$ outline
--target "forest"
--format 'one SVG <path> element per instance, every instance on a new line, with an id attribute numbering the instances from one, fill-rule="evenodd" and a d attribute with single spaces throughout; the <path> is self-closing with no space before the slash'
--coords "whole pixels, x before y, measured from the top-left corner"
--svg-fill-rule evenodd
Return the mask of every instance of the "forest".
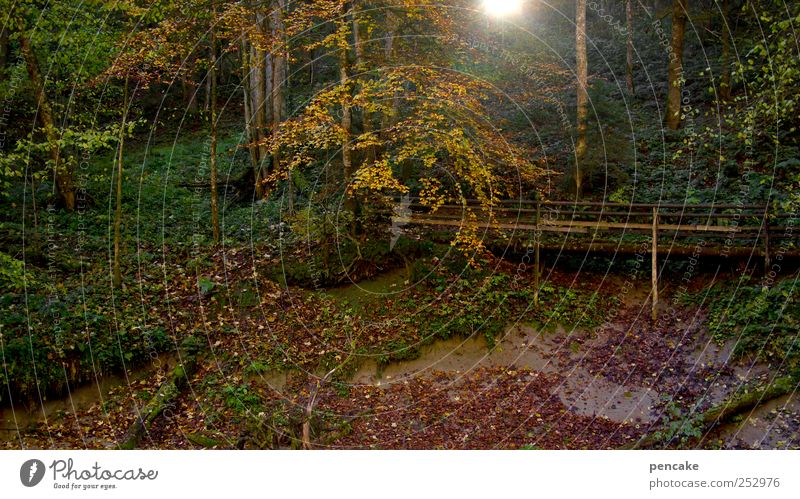
<path id="1" fill-rule="evenodd" d="M 769 0 L 68 0 L 0 0 L 0 449 L 800 449 L 800 304 L 795 287 L 800 270 L 800 103 L 800 3 Z"/>

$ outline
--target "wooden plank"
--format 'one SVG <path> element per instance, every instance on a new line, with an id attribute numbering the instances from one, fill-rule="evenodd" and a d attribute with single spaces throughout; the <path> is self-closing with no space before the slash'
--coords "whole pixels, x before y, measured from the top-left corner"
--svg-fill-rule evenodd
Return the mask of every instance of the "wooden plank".
<path id="1" fill-rule="evenodd" d="M 430 219 L 408 218 L 397 218 L 392 220 L 401 224 L 429 225 L 438 226 L 465 227 L 469 224 L 464 220 L 447 219 Z M 479 228 L 490 229 L 498 229 L 513 230 L 522 232 L 527 231 L 535 231 L 537 227 L 531 224 L 507 223 L 495 223 L 479 222 L 475 225 Z M 584 227 L 549 227 L 542 225 L 541 230 L 545 232 L 588 234 L 589 230 Z"/>
<path id="2" fill-rule="evenodd" d="M 764 233 L 764 260 L 765 264 L 764 269 L 765 273 L 769 272 L 770 264 L 770 245 L 769 222 L 769 203 L 764 211 L 763 221 Z"/>
<path id="3" fill-rule="evenodd" d="M 534 232 L 535 236 L 535 280 L 534 301 L 534 305 L 537 309 L 539 305 L 540 274 L 540 249 L 542 232 L 540 228 L 541 216 L 541 204 L 537 202 L 535 225 L 538 229 Z"/>
<path id="4" fill-rule="evenodd" d="M 658 292 L 658 269 L 657 264 L 658 242 L 658 208 L 654 207 L 652 213 L 652 244 L 651 251 L 652 257 L 651 261 L 652 299 L 652 320 L 656 322 L 657 316 Z"/>
<path id="5" fill-rule="evenodd" d="M 569 253 L 585 254 L 590 253 L 599 253 L 614 256 L 639 254 L 643 251 L 639 242 L 600 242 L 590 239 L 578 240 L 572 239 L 567 243 L 562 241 L 549 242 L 544 239 L 540 247 L 542 252 Z M 703 257 L 712 257 L 724 255 L 728 257 L 744 257 L 749 258 L 759 255 L 761 251 L 757 245 L 740 246 L 730 247 L 723 244 L 706 244 L 700 247 L 693 245 L 666 244 L 661 241 L 658 248 L 658 252 L 662 259 L 672 257 L 689 257 L 697 255 Z M 785 258 L 800 258 L 800 249 L 792 249 L 782 252 Z"/>
<path id="6" fill-rule="evenodd" d="M 651 228 L 651 223 L 596 222 L 586 221 L 554 220 L 544 220 L 540 223 L 546 228 L 541 229 L 547 231 L 547 227 L 603 229 L 645 230 L 649 232 Z M 733 234 L 749 232 L 758 232 L 762 226 L 720 226 L 689 224 L 663 224 L 658 227 L 663 231 L 714 232 Z M 421 218 L 415 217 L 410 218 L 396 219 L 397 223 L 414 223 L 436 225 L 468 225 L 464 218 L 440 216 L 442 217 Z M 505 229 L 530 230 L 536 230 L 536 225 L 522 223 L 506 220 L 500 220 L 490 223 L 483 221 L 479 222 L 478 227 Z M 584 233 L 587 231 L 578 231 Z"/>
<path id="7" fill-rule="evenodd" d="M 614 229 L 632 232 L 637 231 L 650 231 L 652 224 L 568 221 L 559 221 L 545 220 L 540 224 L 543 232 L 555 232 L 585 234 L 595 231 Z M 761 226 L 709 226 L 664 224 L 659 226 L 659 230 L 664 231 L 697 232 L 699 238 L 702 233 L 719 233 L 718 237 L 751 234 L 756 238 Z M 470 224 L 462 218 L 433 218 L 403 217 L 401 218 L 392 218 L 394 222 L 404 224 L 465 227 Z M 497 221 L 493 223 L 482 221 L 476 224 L 477 228 L 525 231 L 537 231 L 537 226 L 533 224 Z"/>
<path id="8" fill-rule="evenodd" d="M 603 211 L 591 210 L 587 211 L 567 210 L 550 210 L 551 213 L 556 213 L 562 216 L 583 217 L 593 216 L 596 217 L 610 217 L 645 218 L 649 220 L 651 216 L 650 211 Z M 756 218 L 760 218 L 761 214 L 756 212 L 741 214 L 727 213 L 701 212 L 688 211 L 684 211 L 671 213 L 660 213 L 660 218 L 695 218 L 699 219 L 708 218 L 727 219 Z M 487 210 L 480 210 L 479 213 L 509 214 L 535 214 L 537 210 L 529 208 L 510 208 L 497 207 Z M 463 214 L 463 207 L 442 205 L 433 215 L 450 210 L 455 210 Z M 420 205 L 410 207 L 427 208 Z M 427 214 L 431 213 L 421 212 Z"/>
<path id="9" fill-rule="evenodd" d="M 637 223 L 609 222 L 574 221 L 560 220 L 544 220 L 544 225 L 587 227 L 601 229 L 642 229 L 647 230 L 651 229 L 651 223 Z M 658 227 L 662 230 L 691 231 L 696 232 L 715 232 L 736 233 L 748 231 L 756 231 L 760 230 L 760 226 L 726 226 L 710 225 L 688 224 L 665 224 Z"/>
<path id="10" fill-rule="evenodd" d="M 765 205 L 747 204 L 713 204 L 659 203 L 618 203 L 599 201 L 583 201 L 579 202 L 571 201 L 554 201 L 541 201 L 543 206 L 578 206 L 595 207 L 640 208 L 645 209 L 649 211 L 653 208 L 664 209 L 683 209 L 702 208 L 754 210 L 764 211 Z M 495 205 L 526 205 L 535 206 L 538 201 L 534 200 L 516 199 L 496 199 L 490 204 Z M 476 199 L 464 199 L 466 206 L 483 206 L 482 202 Z M 422 198 L 417 197 L 405 198 L 414 201 L 418 201 Z M 401 197 L 393 197 L 393 199 L 399 201 Z"/>
<path id="11" fill-rule="evenodd" d="M 569 214 L 575 214 L 621 216 L 634 216 L 651 217 L 651 208 L 642 206 L 620 211 L 616 208 L 631 208 L 627 206 L 617 206 L 599 205 L 605 210 L 580 210 L 572 205 L 558 205 L 548 203 L 545 207 L 548 211 Z M 660 216 L 668 216 L 672 217 L 685 216 L 725 218 L 760 217 L 763 212 L 763 207 L 755 207 L 746 209 L 738 213 L 721 213 L 714 211 L 708 211 L 713 207 L 696 205 L 683 207 L 665 208 L 680 211 L 666 212 L 660 212 Z M 437 210 L 454 210 L 463 211 L 467 209 L 477 209 L 483 212 L 507 212 L 534 213 L 536 208 L 532 205 L 510 206 L 492 206 L 486 207 L 482 205 L 456 205 L 444 204 L 437 207 Z M 413 208 L 430 209 L 430 206 L 416 203 L 412 203 L 408 207 Z M 715 206 L 713 208 L 726 209 Z M 559 206 L 565 206 L 566 208 L 559 208 Z M 591 205 L 586 208 L 593 208 Z M 793 216 L 795 214 L 787 214 Z"/>

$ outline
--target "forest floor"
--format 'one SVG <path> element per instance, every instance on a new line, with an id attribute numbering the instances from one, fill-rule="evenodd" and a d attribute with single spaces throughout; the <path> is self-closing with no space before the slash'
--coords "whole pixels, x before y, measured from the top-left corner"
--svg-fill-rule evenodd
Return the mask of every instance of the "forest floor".
<path id="1" fill-rule="evenodd" d="M 704 307 L 677 301 L 674 283 L 664 280 L 658 321 L 650 320 L 647 280 L 598 273 L 549 270 L 546 274 L 552 297 L 543 297 L 543 312 L 531 313 L 530 294 L 478 293 L 476 282 L 466 282 L 456 291 L 458 279 L 449 275 L 422 286 L 408 269 L 391 272 L 368 281 L 331 291 L 284 288 L 253 272 L 252 253 L 227 249 L 216 254 L 214 262 L 226 269 L 224 290 L 197 295 L 195 275 L 172 282 L 173 306 L 186 312 L 182 318 L 203 334 L 209 345 L 187 387 L 144 436 L 143 448 L 283 448 L 300 446 L 303 421 L 310 421 L 315 448 L 510 448 L 601 449 L 627 446 L 656 430 L 664 434 L 656 447 L 800 448 L 800 402 L 792 395 L 768 403 L 726 425 L 708 431 L 694 426 L 695 416 L 746 386 L 756 386 L 771 377 L 773 366 L 733 356 L 733 345 L 712 340 L 705 326 Z M 74 390 L 73 397 L 34 405 L 34 411 L 4 409 L 0 445 L 11 448 L 116 448 L 141 408 L 156 391 L 178 359 L 167 352 L 148 365 Z M 497 261 L 478 282 L 486 289 L 492 281 L 511 288 L 530 287 L 529 273 L 519 282 L 509 279 L 516 269 L 510 262 Z M 701 274 L 693 280 L 694 292 L 707 288 L 713 277 Z M 241 306 L 249 282 L 256 282 L 256 299 Z M 490 316 L 503 324 L 490 333 L 480 328 Z M 433 334 L 425 325 L 448 324 L 448 334 Z M 453 324 L 456 318 L 476 316 L 481 319 Z M 518 297 L 521 305 L 506 305 Z"/>

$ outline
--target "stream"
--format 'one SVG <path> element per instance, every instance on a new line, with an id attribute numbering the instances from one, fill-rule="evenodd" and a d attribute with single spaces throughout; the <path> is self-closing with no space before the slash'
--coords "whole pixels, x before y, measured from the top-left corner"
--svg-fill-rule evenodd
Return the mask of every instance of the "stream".
<path id="1" fill-rule="evenodd" d="M 354 376 L 351 382 L 385 387 L 436 371 L 450 373 L 457 380 L 461 376 L 479 367 L 513 367 L 563 375 L 563 380 L 553 394 L 572 411 L 582 415 L 607 418 L 613 421 L 641 423 L 652 421 L 651 408 L 658 399 L 658 394 L 649 388 L 621 385 L 591 374 L 585 368 L 575 367 L 565 369 L 564 354 L 573 359 L 579 354 L 570 350 L 562 328 L 553 333 L 544 333 L 526 325 L 509 326 L 503 337 L 490 351 L 483 337 L 455 338 L 437 341 L 423 348 L 419 357 L 413 360 L 397 362 L 382 366 L 371 360 L 364 363 Z"/>
<path id="2" fill-rule="evenodd" d="M 326 294 L 340 301 L 345 301 L 357 308 L 386 299 L 395 298 L 414 285 L 412 281 L 412 272 L 410 268 L 398 268 L 385 273 L 372 279 L 338 287 L 326 290 Z"/>
<path id="3" fill-rule="evenodd" d="M 72 414 L 76 414 L 87 410 L 110 399 L 110 395 L 116 390 L 123 389 L 133 390 L 134 384 L 155 374 L 160 369 L 170 370 L 176 363 L 175 356 L 168 354 L 163 354 L 155 358 L 151 364 L 129 370 L 128 374 L 106 375 L 98 375 L 93 383 L 86 383 L 70 389 L 66 397 L 45 399 L 41 404 L 32 403 L 0 406 L 0 443 L 4 443 L 18 440 L 20 432 L 24 432 L 40 424 Z"/>
<path id="4" fill-rule="evenodd" d="M 567 353 L 572 360 L 579 360 L 579 354 L 569 351 L 569 339 L 561 341 L 567 331 L 560 327 L 555 334 L 542 333 L 527 325 L 508 325 L 504 335 L 490 351 L 482 336 L 438 340 L 422 348 L 419 357 L 413 360 L 394 362 L 381 367 L 375 360 L 365 360 L 351 380 L 352 383 L 386 386 L 437 371 L 450 373 L 458 377 L 478 367 L 519 367 L 547 373 L 560 373 L 565 377 L 555 394 L 572 411 L 582 415 L 607 418 L 613 421 L 644 423 L 652 421 L 651 408 L 658 399 L 658 394 L 651 389 L 617 384 L 588 372 L 586 368 L 572 367 L 566 371 L 561 357 Z M 326 291 L 330 295 L 358 307 L 397 295 L 412 286 L 410 269 L 402 268 L 385 273 L 377 278 Z M 271 373 L 267 382 L 274 389 L 279 389 L 286 383 L 284 378 Z"/>
<path id="5" fill-rule="evenodd" d="M 417 378 L 444 372 L 449 383 L 454 384 L 475 369 L 488 367 L 530 370 L 557 376 L 559 381 L 549 394 L 573 413 L 594 418 L 603 418 L 619 423 L 648 425 L 658 421 L 661 415 L 657 408 L 662 395 L 652 387 L 619 383 L 591 372 L 584 359 L 591 347 L 608 340 L 603 334 L 585 330 L 568 330 L 559 326 L 553 331 L 541 331 L 528 324 L 508 324 L 502 336 L 491 349 L 482 335 L 437 340 L 421 347 L 417 359 L 380 364 L 374 357 L 363 358 L 349 383 L 385 388 Z M 20 433 L 40 423 L 85 411 L 108 400 L 115 390 L 133 390 L 136 382 L 157 374 L 157 369 L 153 365 L 142 367 L 123 375 L 97 377 L 97 381 L 72 389 L 67 397 L 50 400 L 28 407 L 0 407 L 0 443 L 17 440 Z M 800 426 L 800 400 L 794 396 L 786 396 L 758 407 L 749 416 L 716 429 L 712 436 L 732 447 L 780 447 L 787 432 Z M 397 269 L 365 282 L 328 290 L 326 294 L 357 308 L 376 303 L 390 296 L 395 297 L 413 285 L 409 269 Z M 686 360 L 697 366 L 726 366 L 731 359 L 732 345 L 719 346 L 714 343 L 696 340 Z M 257 375 L 259 383 L 279 392 L 285 391 L 291 372 L 268 371 Z M 725 384 L 711 384 L 705 396 L 712 403 L 723 401 L 730 390 Z M 159 363 L 168 367 L 174 365 L 175 359 L 165 354 Z M 737 375 L 742 379 L 752 376 L 752 372 L 736 367 Z M 763 373 L 763 366 L 756 369 L 756 374 Z M 582 345 L 575 342 L 578 337 L 584 341 Z"/>

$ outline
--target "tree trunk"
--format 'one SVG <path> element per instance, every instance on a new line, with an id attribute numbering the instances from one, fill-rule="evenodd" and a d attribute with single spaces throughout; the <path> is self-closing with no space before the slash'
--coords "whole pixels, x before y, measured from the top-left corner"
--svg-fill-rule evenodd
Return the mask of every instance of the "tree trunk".
<path id="1" fill-rule="evenodd" d="M 287 80 L 287 50 L 284 32 L 283 11 L 285 4 L 285 0 L 273 0 L 271 7 L 271 19 L 270 28 L 273 39 L 277 41 L 277 50 L 272 51 L 271 85 L 272 95 L 272 134 L 276 137 L 279 132 L 279 128 L 286 115 L 286 104 L 285 99 Z M 291 172 L 287 172 L 287 196 L 288 214 L 293 213 L 293 189 Z M 274 150 L 272 154 L 272 168 L 276 171 L 280 171 L 282 158 L 279 150 Z"/>
<path id="2" fill-rule="evenodd" d="M 343 164 L 343 174 L 345 181 L 349 181 L 353 173 L 353 164 L 351 146 L 350 142 L 352 135 L 352 111 L 349 102 L 342 102 L 342 115 L 341 124 L 344 134 L 342 146 Z M 349 73 L 347 63 L 347 54 L 343 49 L 340 59 L 341 66 L 340 69 L 340 81 L 343 86 L 348 85 L 349 79 Z"/>
<path id="3" fill-rule="evenodd" d="M 243 32 L 241 44 L 241 62 L 244 116 L 245 120 L 245 131 L 248 142 L 251 144 L 256 141 L 256 135 L 254 130 L 253 115 L 252 90 L 251 92 L 252 82 L 251 76 L 250 53 L 251 49 L 244 33 Z M 248 150 L 253 177 L 253 187 L 258 196 L 258 187 L 260 183 L 259 171 L 259 162 L 258 149 L 254 146 L 249 146 Z"/>
<path id="4" fill-rule="evenodd" d="M 245 100 L 249 108 L 250 122 L 249 126 L 251 143 L 258 143 L 251 152 L 251 161 L 253 161 L 253 177 L 255 184 L 255 195 L 257 199 L 263 199 L 267 194 L 264 182 L 267 171 L 267 162 L 269 158 L 268 147 L 264 140 L 272 118 L 271 96 L 272 92 L 272 58 L 268 51 L 263 46 L 263 42 L 255 43 L 251 41 L 243 50 L 242 58 L 244 63 L 243 72 L 247 75 L 245 79 L 247 93 Z M 270 18 L 254 7 L 253 2 L 246 2 L 247 7 L 253 12 L 252 21 L 262 38 L 268 38 L 266 26 Z"/>
<path id="5" fill-rule="evenodd" d="M 128 92 L 129 77 L 126 75 L 123 92 L 123 107 L 118 147 L 117 164 L 116 201 L 114 227 L 114 255 L 113 276 L 112 283 L 115 288 L 121 287 L 122 281 L 120 263 L 120 251 L 122 208 L 122 200 L 124 141 L 125 130 L 129 105 Z"/>
<path id="6" fill-rule="evenodd" d="M 339 61 L 340 69 L 340 85 L 346 89 L 346 95 L 342 103 L 342 111 L 341 126 L 343 131 L 342 152 L 342 159 L 343 167 L 342 172 L 345 185 L 347 185 L 354 172 L 351 144 L 352 130 L 352 110 L 350 104 L 350 93 L 349 89 L 350 83 L 350 59 L 349 55 L 350 47 L 349 42 L 340 47 Z M 343 6 L 343 19 L 347 19 L 349 15 L 349 3 L 345 2 Z"/>
<path id="7" fill-rule="evenodd" d="M 257 199 L 262 199 L 268 194 L 264 182 L 268 168 L 267 162 L 269 158 L 268 145 L 264 142 L 272 120 L 271 94 L 272 90 L 272 56 L 262 45 L 250 43 L 250 102 L 253 118 L 251 124 L 254 135 L 254 141 L 259 143 L 257 155 L 258 159 L 255 172 L 255 190 Z M 264 15 L 261 11 L 256 11 L 253 20 L 259 32 L 267 38 L 267 30 L 265 25 L 269 22 L 269 17 Z"/>
<path id="8" fill-rule="evenodd" d="M 260 46 L 249 42 L 248 62 L 246 70 L 249 76 L 248 80 L 251 141 L 259 144 L 250 155 L 254 163 L 255 197 L 262 200 L 267 194 L 264 182 L 267 173 L 268 147 L 265 141 L 267 131 L 271 122 L 271 93 L 272 71 L 271 55 Z M 258 12 L 253 19 L 260 33 L 265 34 L 264 25 L 267 19 Z"/>
<path id="9" fill-rule="evenodd" d="M 183 97 L 185 113 L 188 115 L 194 115 L 197 113 L 198 107 L 194 82 L 190 80 L 193 73 L 193 69 L 194 63 L 187 63 L 187 74 L 181 75 L 181 85 Z"/>
<path id="10" fill-rule="evenodd" d="M 668 67 L 668 90 L 665 123 L 670 130 L 677 130 L 681 123 L 681 99 L 683 80 L 683 68 L 682 64 L 683 54 L 684 37 L 687 14 L 686 13 L 686 0 L 673 0 L 671 49 Z"/>
<path id="11" fill-rule="evenodd" d="M 635 93 L 634 79 L 633 76 L 634 55 L 633 32 L 633 9 L 632 0 L 626 0 L 626 35 L 627 39 L 626 44 L 626 82 L 628 90 L 631 94 Z"/>
<path id="12" fill-rule="evenodd" d="M 577 94 L 576 127 L 577 131 L 575 176 L 576 198 L 581 198 L 583 187 L 583 170 L 582 163 L 585 157 L 587 148 L 588 85 L 588 68 L 586 42 L 586 0 L 577 0 L 576 5 L 576 54 Z"/>
<path id="13" fill-rule="evenodd" d="M 721 100 L 728 101 L 731 99 L 731 42 L 732 34 L 730 30 L 729 19 L 730 11 L 729 0 L 722 0 L 722 28 L 721 32 L 722 42 L 720 93 Z"/>
<path id="14" fill-rule="evenodd" d="M 260 143 L 263 139 L 266 122 L 266 111 L 264 101 L 265 84 L 264 83 L 265 59 L 263 51 L 251 45 L 251 60 L 252 64 L 251 69 L 251 101 L 253 117 L 252 124 L 255 141 Z M 264 163 L 266 159 L 263 145 L 257 145 L 257 151 L 258 163 L 256 166 L 256 196 L 259 200 L 264 197 L 265 189 L 263 182 L 266 173 L 264 169 Z"/>
<path id="15" fill-rule="evenodd" d="M 211 198 L 210 203 L 212 222 L 213 241 L 216 245 L 220 240 L 220 233 L 218 211 L 217 170 L 217 59 L 217 44 L 215 32 L 216 12 L 216 6 L 214 0 L 211 0 L 210 54 L 211 55 L 209 75 L 210 83 L 210 149 L 209 153 L 210 175 L 210 190 Z"/>
<path id="16" fill-rule="evenodd" d="M 391 67 L 395 60 L 395 39 L 399 26 L 399 22 L 396 17 L 391 11 L 386 11 L 386 29 L 384 49 L 384 60 L 383 64 L 388 67 Z M 392 97 L 391 110 L 380 117 L 380 121 L 381 135 L 385 135 L 391 127 L 395 124 L 397 115 L 399 111 L 400 99 L 400 93 L 396 91 Z"/>
<path id="17" fill-rule="evenodd" d="M 207 77 L 205 83 L 204 104 L 203 109 L 206 113 L 210 112 L 211 87 L 211 79 Z"/>
<path id="18" fill-rule="evenodd" d="M 316 49 L 313 49 L 308 51 L 307 50 L 308 62 L 307 64 L 309 72 L 309 86 L 312 90 L 314 88 L 315 78 L 315 61 Z"/>
<path id="19" fill-rule="evenodd" d="M 353 10 L 353 32 L 356 62 L 356 69 L 359 74 L 364 73 L 367 69 L 367 64 L 361 30 L 360 19 L 358 10 L 354 7 Z M 372 117 L 368 111 L 364 109 L 361 114 L 362 122 L 362 129 L 365 134 L 370 134 L 373 132 Z M 369 145 L 365 151 L 365 160 L 368 165 L 374 163 L 377 157 L 377 153 L 374 145 Z"/>
<path id="20" fill-rule="evenodd" d="M 9 30 L 3 27 L 0 27 L 0 75 L 4 74 L 4 73 L 8 58 L 9 36 Z"/>
<path id="21" fill-rule="evenodd" d="M 37 59 L 27 36 L 23 34 L 19 39 L 23 56 L 25 60 L 28 73 L 36 95 L 38 117 L 44 128 L 46 138 L 48 143 L 50 159 L 53 165 L 56 193 L 68 211 L 74 211 L 76 200 L 74 181 L 71 167 L 67 165 L 61 165 L 58 138 L 51 107 L 46 94 L 44 82 L 41 75 Z"/>

